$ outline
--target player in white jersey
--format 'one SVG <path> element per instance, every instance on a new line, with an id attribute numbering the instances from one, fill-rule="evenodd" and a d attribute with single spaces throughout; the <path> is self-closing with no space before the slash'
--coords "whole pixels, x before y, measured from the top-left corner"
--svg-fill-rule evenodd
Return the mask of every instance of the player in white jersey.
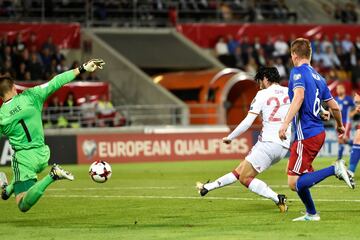
<path id="1" fill-rule="evenodd" d="M 272 199 L 279 208 L 281 212 L 287 211 L 286 196 L 282 194 L 278 194 L 271 189 L 265 182 L 255 177 L 283 158 L 284 158 L 289 149 L 291 136 L 291 129 L 289 128 L 287 132 L 288 140 L 284 141 L 280 140 L 278 133 L 290 106 L 290 101 L 288 95 L 288 88 L 279 85 L 280 77 L 276 68 L 272 67 L 260 68 L 254 79 L 260 84 L 260 90 L 252 101 L 250 109 L 246 117 L 237 127 L 233 132 L 223 139 L 224 144 L 230 144 L 232 140 L 246 131 L 253 123 L 259 114 L 262 116 L 263 123 L 263 127 L 257 143 L 253 147 L 245 159 L 240 165 L 231 172 L 219 178 L 213 182 L 209 182 L 204 184 L 199 182 L 196 185 L 201 196 L 205 196 L 209 191 L 229 185 L 239 180 L 241 184 L 245 186 L 255 193 L 266 198 Z"/>

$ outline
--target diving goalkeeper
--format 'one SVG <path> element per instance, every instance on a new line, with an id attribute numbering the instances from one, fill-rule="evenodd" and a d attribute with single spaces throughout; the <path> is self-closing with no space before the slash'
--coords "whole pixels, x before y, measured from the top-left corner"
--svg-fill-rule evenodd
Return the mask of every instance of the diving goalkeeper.
<path id="1" fill-rule="evenodd" d="M 61 87 L 75 79 L 76 76 L 84 72 L 93 72 L 98 69 L 102 69 L 105 62 L 101 59 L 92 59 L 75 69 L 67 71 L 56 76 L 50 81 L 44 84 L 26 90 L 20 94 L 17 93 L 13 79 L 7 76 L 0 77 L 0 96 L 3 101 L 3 104 L 0 109 L 0 133 L 7 137 L 15 153 L 14 154 L 11 163 L 13 174 L 13 179 L 9 184 L 4 173 L 0 172 L 1 198 L 6 200 L 14 193 L 16 198 L 16 202 L 19 208 L 23 212 L 27 212 L 40 199 L 47 187 L 55 181 L 63 179 L 74 180 L 74 176 L 56 164 L 53 165 L 49 174 L 39 181 L 37 181 L 37 174 L 42 172 L 48 166 L 48 162 L 50 157 L 50 149 L 44 142 L 44 133 L 42 123 L 42 111 L 43 105 L 47 98 Z"/>

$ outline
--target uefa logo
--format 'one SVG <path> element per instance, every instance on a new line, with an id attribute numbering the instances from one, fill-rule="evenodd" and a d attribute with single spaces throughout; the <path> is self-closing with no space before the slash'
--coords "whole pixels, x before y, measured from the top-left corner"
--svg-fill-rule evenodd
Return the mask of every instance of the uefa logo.
<path id="1" fill-rule="evenodd" d="M 96 154 L 97 148 L 97 144 L 95 140 L 85 140 L 82 145 L 82 149 L 84 154 L 88 159 L 92 159 L 92 157 Z"/>

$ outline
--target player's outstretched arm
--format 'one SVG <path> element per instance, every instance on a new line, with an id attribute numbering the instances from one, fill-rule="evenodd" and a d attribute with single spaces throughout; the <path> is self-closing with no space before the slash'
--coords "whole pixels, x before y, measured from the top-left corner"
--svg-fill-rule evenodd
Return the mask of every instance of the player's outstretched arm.
<path id="1" fill-rule="evenodd" d="M 294 97 L 292 101 L 288 112 L 284 120 L 284 122 L 279 131 L 279 135 L 280 139 L 285 140 L 286 140 L 286 132 L 289 125 L 295 116 L 299 111 L 304 100 L 304 93 L 305 89 L 301 87 L 298 87 L 294 89 Z"/>
<path id="2" fill-rule="evenodd" d="M 228 136 L 223 138 L 223 142 L 227 144 L 231 143 L 231 141 L 245 132 L 246 132 L 253 123 L 257 117 L 259 115 L 251 112 L 249 112 L 245 118 Z"/>
<path id="3" fill-rule="evenodd" d="M 103 65 L 105 65 L 105 62 L 101 59 L 93 59 L 91 60 L 86 62 L 79 67 L 75 69 L 70 70 L 57 75 L 51 80 L 48 82 L 39 86 L 33 88 L 33 90 L 38 97 L 43 101 L 44 101 L 52 94 L 60 88 L 75 79 L 77 75 L 78 75 L 85 72 L 93 72 L 97 70 L 98 69 L 103 69 Z"/>

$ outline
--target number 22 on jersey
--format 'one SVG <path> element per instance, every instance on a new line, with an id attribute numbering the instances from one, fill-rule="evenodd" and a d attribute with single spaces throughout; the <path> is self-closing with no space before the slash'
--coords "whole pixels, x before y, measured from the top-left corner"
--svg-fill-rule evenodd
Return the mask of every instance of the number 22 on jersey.
<path id="1" fill-rule="evenodd" d="M 268 106 L 272 104 L 273 103 L 275 103 L 275 105 L 269 117 L 268 121 L 273 122 L 280 122 L 281 120 L 281 118 L 275 116 L 278 111 L 279 110 L 281 106 L 280 101 L 278 97 L 271 97 L 267 100 L 267 104 Z M 283 97 L 283 104 L 287 104 L 289 100 L 289 98 L 287 95 L 284 99 Z"/>

